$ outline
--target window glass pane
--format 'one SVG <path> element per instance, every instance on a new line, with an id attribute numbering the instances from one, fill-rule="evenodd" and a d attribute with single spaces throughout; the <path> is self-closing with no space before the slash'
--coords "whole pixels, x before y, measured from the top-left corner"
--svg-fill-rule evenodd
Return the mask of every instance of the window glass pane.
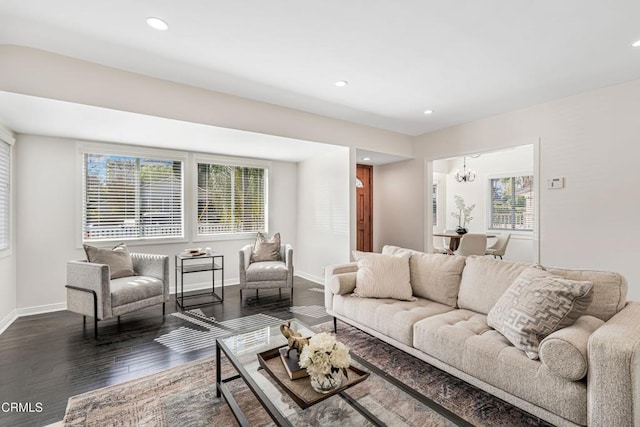
<path id="1" fill-rule="evenodd" d="M 198 163 L 198 198 L 197 202 L 198 214 L 197 219 L 198 235 L 213 235 L 265 231 L 265 198 L 266 170 L 262 168 L 256 168 L 204 163 Z"/>
<path id="2" fill-rule="evenodd" d="M 182 162 L 178 161 L 99 154 L 84 154 L 84 210 L 83 231 L 85 240 L 129 239 L 161 237 L 181 237 L 183 233 L 182 208 Z"/>
<path id="3" fill-rule="evenodd" d="M 491 218 L 490 229 L 500 230 L 504 229 L 513 230 L 532 231 L 534 222 L 533 176 L 516 176 L 512 177 L 507 177 L 490 179 L 491 193 Z"/>
<path id="4" fill-rule="evenodd" d="M 0 141 L 0 250 L 4 250 L 10 248 L 10 147 L 7 143 Z"/>
<path id="5" fill-rule="evenodd" d="M 437 184 L 434 184 L 432 188 L 432 203 L 433 217 L 432 223 L 435 227 L 437 224 Z"/>

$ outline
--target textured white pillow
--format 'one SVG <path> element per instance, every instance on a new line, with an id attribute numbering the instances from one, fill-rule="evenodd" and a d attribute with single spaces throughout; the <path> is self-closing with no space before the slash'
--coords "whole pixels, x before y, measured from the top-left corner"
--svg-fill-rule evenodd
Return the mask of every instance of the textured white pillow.
<path id="1" fill-rule="evenodd" d="M 588 281 L 575 281 L 562 278 L 537 268 L 532 267 L 523 271 L 509 288 L 505 292 L 489 312 L 487 318 L 487 324 L 499 332 L 516 347 L 524 351 L 530 359 L 538 359 L 538 349 L 540 341 L 555 331 L 573 324 L 586 310 L 593 298 L 593 283 Z"/>
<path id="2" fill-rule="evenodd" d="M 397 256 L 383 254 L 354 251 L 353 255 L 357 263 L 358 269 L 356 276 L 356 287 L 354 291 L 354 295 L 359 297 L 378 298 L 389 298 L 401 300 L 414 301 L 410 280 L 410 276 L 409 263 L 410 255 L 406 254 Z"/>

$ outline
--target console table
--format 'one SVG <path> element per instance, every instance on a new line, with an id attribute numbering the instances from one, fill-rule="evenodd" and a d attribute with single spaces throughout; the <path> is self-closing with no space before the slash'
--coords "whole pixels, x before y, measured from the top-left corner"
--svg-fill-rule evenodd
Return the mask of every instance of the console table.
<path id="1" fill-rule="evenodd" d="M 182 309 L 195 307 L 218 303 L 222 303 L 224 299 L 224 258 L 223 254 L 214 253 L 196 256 L 175 255 L 175 272 L 176 294 L 176 305 Z M 195 293 L 190 291 L 186 296 L 184 292 L 184 275 L 186 274 L 211 271 L 211 290 Z M 220 272 L 220 296 L 215 292 L 216 272 Z M 203 299 L 207 297 L 207 301 L 198 301 L 191 304 L 186 304 L 184 300 L 197 298 Z"/>

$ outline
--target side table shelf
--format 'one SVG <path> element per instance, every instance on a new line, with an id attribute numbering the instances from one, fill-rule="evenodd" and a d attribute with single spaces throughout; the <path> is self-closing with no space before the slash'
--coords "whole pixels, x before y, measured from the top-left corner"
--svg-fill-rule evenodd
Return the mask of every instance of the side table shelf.
<path id="1" fill-rule="evenodd" d="M 192 256 L 175 255 L 175 273 L 176 295 L 176 304 L 179 308 L 184 309 L 212 304 L 224 302 L 224 257 L 222 254 L 212 253 L 212 254 L 190 257 Z M 190 291 L 186 296 L 184 292 L 184 275 L 189 273 L 206 272 L 211 272 L 211 290 L 195 293 Z M 215 292 L 216 272 L 220 272 L 220 296 Z M 208 297 L 206 301 L 198 301 L 191 304 L 186 304 L 184 300 L 197 298 L 204 299 L 204 297 Z"/>

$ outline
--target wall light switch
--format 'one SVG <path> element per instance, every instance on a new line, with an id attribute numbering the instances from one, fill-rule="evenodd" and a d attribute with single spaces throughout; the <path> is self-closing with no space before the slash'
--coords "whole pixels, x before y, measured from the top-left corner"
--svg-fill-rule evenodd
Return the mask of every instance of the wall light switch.
<path id="1" fill-rule="evenodd" d="M 560 177 L 556 178 L 552 178 L 547 180 L 547 188 L 550 189 L 560 189 L 564 188 L 564 181 L 565 181 L 564 177 Z"/>

